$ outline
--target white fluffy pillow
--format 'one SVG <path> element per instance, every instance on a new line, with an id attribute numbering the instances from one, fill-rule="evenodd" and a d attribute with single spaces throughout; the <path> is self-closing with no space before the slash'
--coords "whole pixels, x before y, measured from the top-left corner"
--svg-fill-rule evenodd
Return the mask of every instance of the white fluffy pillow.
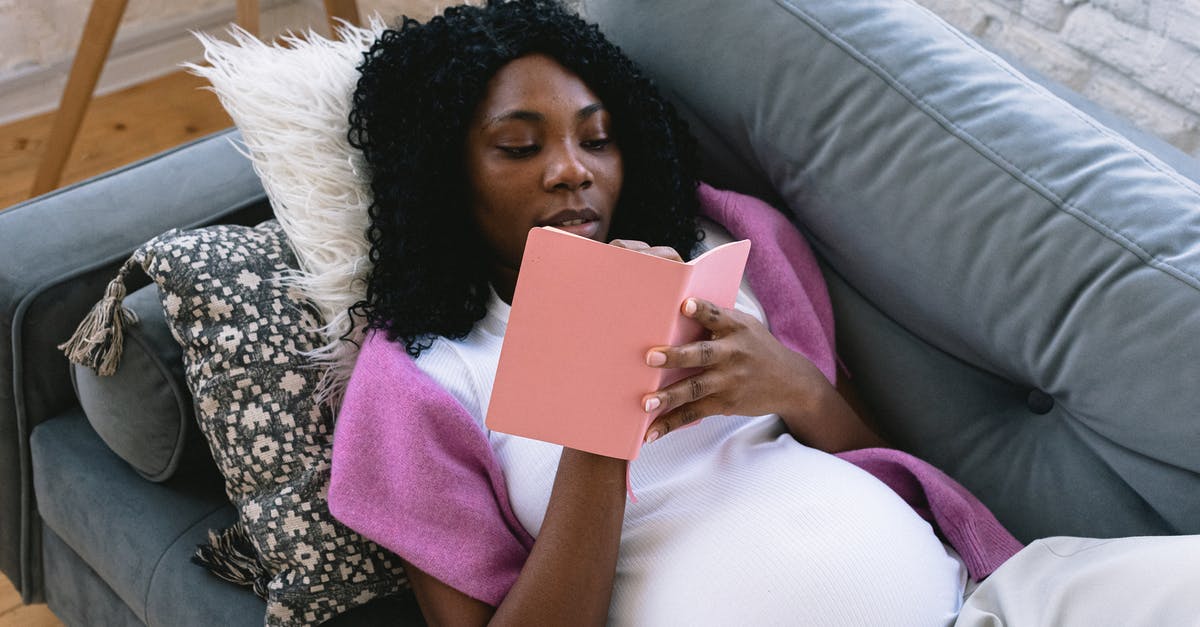
<path id="1" fill-rule="evenodd" d="M 338 40 L 331 40 L 311 31 L 301 36 L 287 35 L 280 43 L 266 44 L 239 28 L 231 28 L 232 44 L 197 32 L 209 65 L 184 64 L 191 72 L 209 80 L 213 89 L 243 135 L 244 153 L 250 158 L 302 268 L 291 280 L 318 309 L 326 326 L 318 330 L 326 342 L 308 355 L 319 366 L 325 368 L 317 393 L 320 400 L 338 405 L 353 366 L 363 329 L 353 321 L 347 309 L 365 296 L 365 280 L 370 268 L 366 232 L 371 198 L 367 174 L 360 153 L 348 144 L 348 115 L 363 53 L 386 26 L 376 17 L 367 28 L 341 25 Z"/>

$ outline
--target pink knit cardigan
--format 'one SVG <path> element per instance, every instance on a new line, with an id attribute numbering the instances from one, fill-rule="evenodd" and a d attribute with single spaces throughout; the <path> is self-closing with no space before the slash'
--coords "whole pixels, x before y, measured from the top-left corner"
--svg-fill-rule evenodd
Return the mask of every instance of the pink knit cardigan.
<path id="1" fill-rule="evenodd" d="M 384 334 L 374 333 L 365 338 L 336 425 L 328 502 L 331 512 L 341 522 L 447 584 L 486 603 L 498 606 L 517 578 L 535 540 L 516 519 L 509 502 L 504 477 L 483 431 L 455 399 L 425 375 L 399 344 L 387 341 Z M 832 383 L 836 377 L 832 307 L 813 253 L 798 231 L 776 210 L 754 198 L 701 185 L 699 193 L 702 214 L 723 225 L 735 238 L 753 240 L 746 276 L 765 311 L 774 335 L 785 345 L 809 358 Z M 877 448 L 847 452 L 838 455 L 875 475 L 933 524 L 962 557 L 973 580 L 983 579 L 1021 547 L 984 505 L 959 484 L 930 464 L 897 450 Z"/>

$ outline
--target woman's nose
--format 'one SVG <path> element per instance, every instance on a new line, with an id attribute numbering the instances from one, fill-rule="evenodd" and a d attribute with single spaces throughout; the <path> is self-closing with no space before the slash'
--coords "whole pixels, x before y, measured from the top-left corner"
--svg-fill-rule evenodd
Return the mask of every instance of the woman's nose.
<path id="1" fill-rule="evenodd" d="M 591 186 L 593 182 L 593 176 L 586 164 L 581 160 L 579 150 L 573 146 L 567 145 L 555 150 L 550 154 L 546 166 L 545 179 L 544 183 L 547 190 L 560 189 L 574 190 L 579 189 L 585 189 Z"/>

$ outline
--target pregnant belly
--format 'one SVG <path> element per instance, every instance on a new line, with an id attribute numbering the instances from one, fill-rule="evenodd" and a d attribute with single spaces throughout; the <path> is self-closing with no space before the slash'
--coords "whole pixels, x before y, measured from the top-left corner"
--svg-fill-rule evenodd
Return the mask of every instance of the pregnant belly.
<path id="1" fill-rule="evenodd" d="M 965 571 L 924 521 L 887 487 L 852 464 L 802 446 L 785 436 L 751 445 L 725 447 L 713 458 L 711 468 L 691 468 L 676 481 L 666 478 L 638 495 L 641 501 L 627 511 L 611 613 L 612 624 L 647 625 L 943 625 L 952 623 L 960 604 Z"/>

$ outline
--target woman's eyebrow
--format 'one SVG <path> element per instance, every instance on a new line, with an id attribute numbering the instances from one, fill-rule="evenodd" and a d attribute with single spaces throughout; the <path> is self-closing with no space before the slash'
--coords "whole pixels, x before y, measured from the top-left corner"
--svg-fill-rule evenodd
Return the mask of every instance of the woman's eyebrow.
<path id="1" fill-rule="evenodd" d="M 597 112 L 604 110 L 604 105 L 598 102 L 584 107 L 578 111 L 576 115 L 577 119 L 582 121 Z"/>
<path id="2" fill-rule="evenodd" d="M 545 120 L 545 116 L 538 112 L 529 110 L 515 109 L 500 114 L 490 118 L 484 123 L 483 128 L 485 128 L 504 121 L 513 120 L 533 122 L 541 122 Z M 577 119 L 581 121 L 600 111 L 605 109 L 602 103 L 597 102 L 588 105 L 580 109 L 575 115 Z"/>
<path id="3" fill-rule="evenodd" d="M 544 116 L 536 111 L 522 110 L 510 110 L 490 118 L 483 126 L 485 128 L 492 125 L 509 120 L 514 120 L 534 122 L 544 121 Z"/>

